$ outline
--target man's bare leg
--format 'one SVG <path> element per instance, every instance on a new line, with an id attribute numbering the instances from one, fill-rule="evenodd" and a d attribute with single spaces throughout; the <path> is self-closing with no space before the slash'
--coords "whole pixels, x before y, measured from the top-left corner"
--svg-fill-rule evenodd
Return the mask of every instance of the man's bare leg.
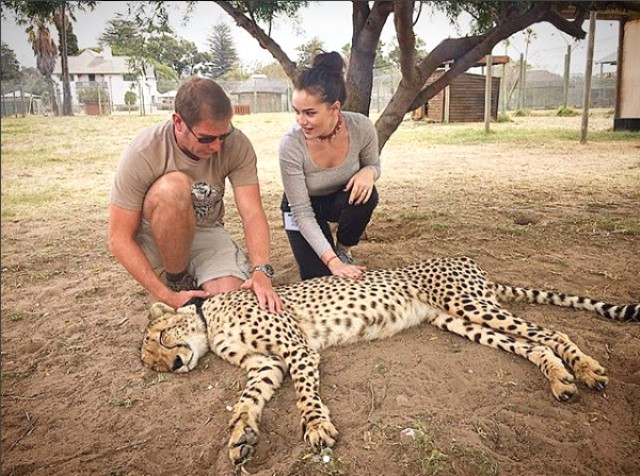
<path id="1" fill-rule="evenodd" d="M 151 186 L 146 195 L 143 207 L 143 217 L 149 221 L 154 238 L 163 261 L 165 271 L 170 274 L 176 274 L 186 271 L 189 260 L 189 254 L 195 231 L 196 225 L 191 196 L 191 179 L 182 172 L 171 172 L 161 177 Z"/>

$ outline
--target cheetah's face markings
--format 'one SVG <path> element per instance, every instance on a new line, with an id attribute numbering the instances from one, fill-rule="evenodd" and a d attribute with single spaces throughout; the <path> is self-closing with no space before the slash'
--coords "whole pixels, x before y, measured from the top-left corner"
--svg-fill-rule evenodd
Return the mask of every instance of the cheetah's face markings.
<path id="1" fill-rule="evenodd" d="M 158 372 L 169 372 L 182 373 L 190 371 L 196 366 L 198 361 L 209 349 L 205 331 L 198 328 L 199 320 L 194 306 L 182 308 L 177 312 L 167 305 L 161 303 L 157 303 L 152 306 L 149 314 L 150 322 L 145 332 L 141 352 L 141 358 L 144 365 Z"/>

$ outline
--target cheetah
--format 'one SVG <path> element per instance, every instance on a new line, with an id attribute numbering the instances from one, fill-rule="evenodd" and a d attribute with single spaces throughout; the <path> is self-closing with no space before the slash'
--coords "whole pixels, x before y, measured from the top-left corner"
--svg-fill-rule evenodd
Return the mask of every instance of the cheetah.
<path id="1" fill-rule="evenodd" d="M 247 371 L 247 383 L 230 416 L 229 458 L 235 465 L 242 465 L 254 454 L 258 440 L 260 419 L 264 407 L 289 373 L 293 382 L 305 442 L 316 449 L 334 446 L 338 433 L 319 394 L 319 371 L 320 351 L 330 346 L 389 337 L 404 329 L 426 322 L 481 344 L 522 356 L 537 366 L 548 380 L 554 397 L 560 401 L 567 401 L 577 392 L 576 380 L 595 390 L 603 390 L 608 382 L 605 369 L 593 358 L 585 354 L 565 335 L 525 321 L 502 307 L 497 299 L 561 306 L 591 311 L 607 319 L 622 321 L 640 321 L 640 304 L 617 306 L 583 297 L 514 287 L 488 281 L 485 272 L 468 257 L 428 259 L 406 267 L 370 270 L 359 280 L 349 280 L 336 277 L 320 277 L 276 288 L 286 309 L 277 316 L 259 308 L 252 291 L 240 290 L 216 295 L 205 300 L 195 300 L 176 310 L 162 303 L 152 304 L 141 348 L 141 358 L 144 365 L 158 372 L 187 372 L 195 368 L 200 358 L 210 350 L 225 360 Z"/>

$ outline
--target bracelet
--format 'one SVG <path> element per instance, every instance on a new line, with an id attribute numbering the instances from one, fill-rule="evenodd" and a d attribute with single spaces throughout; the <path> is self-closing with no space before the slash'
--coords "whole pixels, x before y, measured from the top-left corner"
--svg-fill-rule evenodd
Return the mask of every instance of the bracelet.
<path id="1" fill-rule="evenodd" d="M 334 259 L 339 258 L 337 257 L 339 256 L 335 255 L 329 259 L 325 264 L 328 268 L 329 263 Z"/>

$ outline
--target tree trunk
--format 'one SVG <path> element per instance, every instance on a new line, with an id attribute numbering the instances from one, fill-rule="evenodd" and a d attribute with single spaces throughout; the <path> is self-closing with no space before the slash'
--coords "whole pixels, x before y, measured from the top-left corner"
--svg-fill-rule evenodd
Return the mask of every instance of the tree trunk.
<path id="1" fill-rule="evenodd" d="M 63 96 L 63 101 L 62 112 L 64 116 L 72 116 L 73 114 L 71 96 L 70 80 L 68 66 L 67 41 L 67 29 L 68 21 L 65 8 L 66 8 L 65 2 L 62 2 L 60 6 L 59 19 L 59 36 L 61 55 L 60 53 L 62 74 Z"/>
<path id="2" fill-rule="evenodd" d="M 347 73 L 347 99 L 344 109 L 369 115 L 373 78 L 373 68 L 376 51 L 382 30 L 389 16 L 393 12 L 400 53 L 400 61 L 402 78 L 395 93 L 376 123 L 380 151 L 400 125 L 406 113 L 423 105 L 453 81 L 458 76 L 473 66 L 503 40 L 535 23 L 546 21 L 572 37 L 582 39 L 587 34 L 580 28 L 584 18 L 584 11 L 576 9 L 575 18 L 571 21 L 564 18 L 558 11 L 564 2 L 509 2 L 510 8 L 501 12 L 495 27 L 481 35 L 445 39 L 425 58 L 417 63 L 415 55 L 415 36 L 413 26 L 413 15 L 414 1 L 392 1 L 378 0 L 373 2 L 353 1 L 353 31 L 351 56 Z M 230 1 L 216 1 L 227 13 L 282 65 L 289 78 L 294 82 L 300 71 L 273 39 L 258 26 L 254 18 L 246 15 Z M 450 68 L 433 83 L 425 85 L 432 74 L 445 62 L 449 62 Z"/>
<path id="3" fill-rule="evenodd" d="M 392 1 L 383 1 L 374 3 L 373 8 L 369 8 L 368 2 L 353 2 L 353 31 L 351 55 L 349 61 L 346 80 L 347 86 L 347 97 L 346 104 L 342 106 L 346 110 L 358 112 L 369 116 L 371 94 L 373 82 L 373 66 L 375 61 L 376 51 L 382 30 L 387 20 L 394 7 Z"/>
<path id="4" fill-rule="evenodd" d="M 46 82 L 48 86 L 49 93 L 52 112 L 54 116 L 59 116 L 60 112 L 58 106 L 56 94 L 53 80 L 51 76 L 46 77 Z"/>

